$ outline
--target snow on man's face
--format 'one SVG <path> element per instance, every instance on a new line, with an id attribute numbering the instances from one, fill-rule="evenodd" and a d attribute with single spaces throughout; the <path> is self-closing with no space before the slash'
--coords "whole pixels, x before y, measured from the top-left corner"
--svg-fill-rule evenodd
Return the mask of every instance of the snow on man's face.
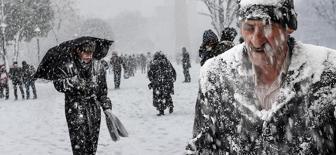
<path id="1" fill-rule="evenodd" d="M 272 22 L 268 20 L 251 20 L 247 19 L 241 21 L 241 26 L 240 30 L 243 37 L 245 41 L 249 54 L 249 56 L 253 64 L 263 68 L 269 66 L 275 66 L 279 64 L 285 58 L 288 48 L 287 42 L 288 40 L 288 34 L 285 28 L 281 25 L 277 23 Z"/>
<path id="2" fill-rule="evenodd" d="M 86 63 L 90 63 L 92 61 L 93 57 L 93 52 L 85 52 L 81 51 L 80 53 L 79 51 L 79 55 L 80 59 Z"/>

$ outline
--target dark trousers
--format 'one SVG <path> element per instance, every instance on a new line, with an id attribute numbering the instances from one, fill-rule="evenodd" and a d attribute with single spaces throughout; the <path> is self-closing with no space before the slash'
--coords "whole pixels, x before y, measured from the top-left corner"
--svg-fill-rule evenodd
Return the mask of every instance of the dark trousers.
<path id="1" fill-rule="evenodd" d="M 121 70 L 114 70 L 114 82 L 115 88 L 119 88 L 120 87 L 121 77 Z"/>
<path id="2" fill-rule="evenodd" d="M 4 84 L 0 84 L 0 98 L 6 97 L 4 98 L 7 99 L 9 98 L 9 88 L 8 83 Z M 4 91 L 6 91 L 5 95 L 4 92 Z"/>
<path id="3" fill-rule="evenodd" d="M 174 107 L 172 98 L 171 93 L 166 90 L 162 90 L 161 88 L 161 90 L 158 88 L 154 88 L 153 91 L 153 105 L 156 109 L 160 111 L 160 110 L 164 110 L 168 107 Z"/>
<path id="4" fill-rule="evenodd" d="M 189 69 L 184 68 L 183 70 L 184 78 L 185 76 L 185 81 L 183 82 L 190 82 L 191 81 L 190 72 L 189 74 Z"/>
<path id="5" fill-rule="evenodd" d="M 16 100 L 18 98 L 17 93 L 17 85 L 19 87 L 22 97 L 23 100 L 25 97 L 23 88 L 22 83 L 23 82 L 13 82 L 12 85 L 13 83 L 14 92 L 14 96 Z"/>
<path id="6" fill-rule="evenodd" d="M 69 133 L 73 154 L 74 155 L 92 155 L 96 154 L 99 135 L 101 118 L 101 111 L 99 105 L 94 102 L 94 100 L 91 100 L 87 102 L 66 102 L 65 108 L 65 112 Z"/>
<path id="7" fill-rule="evenodd" d="M 141 66 L 142 74 L 144 74 L 146 73 L 146 65 L 143 65 Z"/>
<path id="8" fill-rule="evenodd" d="M 35 85 L 35 81 L 26 81 L 25 84 L 26 94 L 26 98 L 29 99 L 30 97 L 30 87 L 31 87 L 33 92 L 34 98 L 37 98 L 36 89 Z"/>

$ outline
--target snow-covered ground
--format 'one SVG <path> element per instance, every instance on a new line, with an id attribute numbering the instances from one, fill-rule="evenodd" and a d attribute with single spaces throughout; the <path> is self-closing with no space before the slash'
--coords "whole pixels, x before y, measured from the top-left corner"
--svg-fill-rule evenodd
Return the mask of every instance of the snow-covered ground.
<path id="1" fill-rule="evenodd" d="M 129 131 L 129 138 L 123 138 L 117 142 L 113 142 L 110 137 L 107 129 L 104 116 L 102 115 L 101 131 L 99 141 L 97 155 L 182 155 L 187 141 L 191 138 L 192 127 L 194 116 L 194 105 L 197 98 L 199 66 L 198 64 L 194 64 L 191 69 L 192 83 L 182 83 L 183 80 L 182 67 L 174 65 L 177 72 L 177 80 L 175 84 L 175 94 L 173 97 L 175 108 L 174 114 L 168 114 L 167 109 L 165 116 L 160 117 L 156 116 L 157 112 L 152 105 L 152 92 L 147 88 L 148 81 L 145 75 L 139 73 L 134 77 L 127 80 L 122 80 L 121 85 L 121 89 L 117 90 L 112 89 L 113 87 L 112 75 L 108 75 L 109 96 L 112 100 L 114 113 L 119 117 Z M 36 84 L 38 93 L 38 100 L 23 100 L 13 101 L 13 89 L 10 87 L 10 101 L 0 100 L 0 154 L 5 155 L 67 155 L 71 154 L 71 147 L 64 112 L 64 96 L 56 91 L 53 87 L 52 83 L 44 83 L 40 82 Z"/>

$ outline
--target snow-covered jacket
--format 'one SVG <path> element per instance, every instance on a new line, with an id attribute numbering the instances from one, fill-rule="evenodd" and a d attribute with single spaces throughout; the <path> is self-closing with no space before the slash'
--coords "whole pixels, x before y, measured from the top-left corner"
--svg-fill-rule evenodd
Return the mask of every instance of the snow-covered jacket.
<path id="1" fill-rule="evenodd" d="M 164 56 L 156 56 L 159 54 L 155 55 L 149 66 L 149 69 L 147 75 L 149 79 L 150 83 L 149 85 L 155 90 L 158 88 L 159 88 L 168 93 L 174 93 L 174 83 L 176 80 L 176 72 L 174 68 L 168 59 Z"/>
<path id="2" fill-rule="evenodd" d="M 198 99 L 196 104 L 194 129 L 193 133 L 194 137 L 192 143 L 198 154 L 268 154 L 272 155 L 279 154 L 336 154 L 335 141 L 336 143 L 336 113 L 335 109 L 336 101 L 336 51 L 331 49 L 297 42 L 293 44 L 293 49 L 290 53 L 290 63 L 287 74 L 283 78 L 283 82 L 280 88 L 280 92 L 277 98 L 276 103 L 269 111 L 263 110 L 257 106 L 258 100 L 254 92 L 255 88 L 252 69 L 252 65 L 248 58 L 244 43 L 239 45 L 226 52 L 214 58 L 207 61 L 201 69 L 200 78 L 200 89 Z"/>
<path id="3" fill-rule="evenodd" d="M 71 104 L 75 102 L 85 102 L 95 100 L 97 100 L 103 109 L 111 109 L 112 105 L 110 100 L 107 96 L 108 91 L 107 88 L 105 66 L 102 62 L 104 60 L 93 60 L 92 64 L 89 68 L 85 69 L 81 66 L 79 62 L 77 61 L 72 62 L 66 65 L 68 74 L 73 76 L 72 78 L 68 78 L 56 80 L 53 82 L 56 90 L 65 94 L 65 99 L 67 105 L 67 103 Z M 85 85 L 80 89 L 71 83 L 73 77 L 78 77 L 78 80 L 84 81 L 80 83 Z"/>

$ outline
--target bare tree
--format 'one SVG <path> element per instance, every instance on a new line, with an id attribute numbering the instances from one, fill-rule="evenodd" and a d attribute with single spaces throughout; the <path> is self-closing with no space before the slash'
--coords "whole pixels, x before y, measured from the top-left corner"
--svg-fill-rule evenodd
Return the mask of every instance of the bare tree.
<path id="1" fill-rule="evenodd" d="M 208 9 L 209 13 L 200 13 L 202 14 L 210 17 L 212 21 L 212 25 L 218 34 L 220 34 L 222 30 L 226 27 L 228 27 L 232 24 L 236 17 L 236 13 L 238 8 L 238 1 L 236 0 L 201 0 L 206 6 Z"/>
<path id="2" fill-rule="evenodd" d="M 312 2 L 313 6 L 315 9 L 318 15 L 329 24 L 335 28 L 336 26 L 336 15 L 335 17 L 336 11 L 336 0 L 319 0 L 321 1 L 316 1 Z"/>
<path id="3" fill-rule="evenodd" d="M 75 0 L 53 0 L 53 6 L 52 6 L 55 12 L 55 18 L 53 22 L 54 28 L 53 26 L 52 32 L 55 38 L 56 43 L 58 43 L 63 40 L 66 39 L 73 38 L 71 37 L 76 36 L 79 30 L 79 25 L 81 21 L 81 19 L 79 15 L 78 16 L 78 12 L 79 11 L 74 8 L 78 2 L 76 4 Z"/>

